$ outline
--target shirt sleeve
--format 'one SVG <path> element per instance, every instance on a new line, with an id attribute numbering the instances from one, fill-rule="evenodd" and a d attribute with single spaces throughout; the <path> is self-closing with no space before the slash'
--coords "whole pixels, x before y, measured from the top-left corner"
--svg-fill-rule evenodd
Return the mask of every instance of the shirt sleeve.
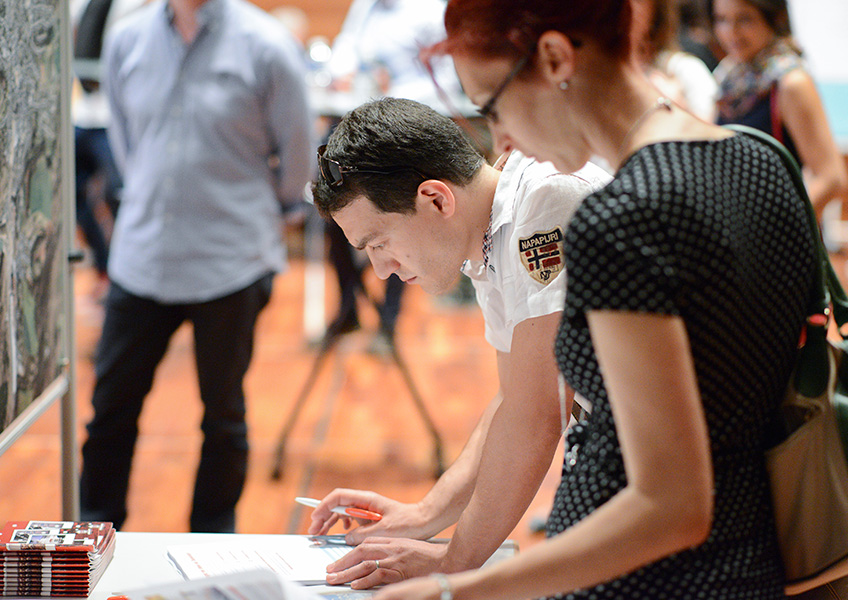
<path id="1" fill-rule="evenodd" d="M 120 67 L 123 62 L 121 35 L 114 29 L 106 38 L 102 55 L 103 67 L 103 85 L 108 102 L 110 119 L 107 131 L 110 147 L 116 166 L 121 173 L 125 174 L 129 142 L 128 125 L 121 97 Z"/>
<path id="2" fill-rule="evenodd" d="M 678 249 L 673 231 L 655 204 L 645 200 L 636 200 L 612 190 L 608 193 L 591 197 L 577 212 L 566 234 L 566 263 L 569 276 L 569 285 L 566 316 L 570 317 L 592 310 L 618 310 L 673 315 L 680 315 L 679 302 L 682 285 L 676 258 Z"/>
<path id="3" fill-rule="evenodd" d="M 295 43 L 291 40 L 290 44 L 279 44 L 272 53 L 268 66 L 270 91 L 267 96 L 266 106 L 274 153 L 279 161 L 275 168 L 277 195 L 282 204 L 292 204 L 302 201 L 305 186 L 313 177 L 316 169 L 315 146 L 312 134 L 312 115 L 309 107 L 305 83 L 305 69 Z"/>
<path id="4" fill-rule="evenodd" d="M 517 225 L 509 243 L 513 247 L 509 249 L 514 262 L 510 271 L 515 274 L 512 282 L 505 281 L 504 290 L 507 323 L 511 331 L 518 324 L 526 320 L 551 314 L 563 310 L 567 285 L 564 251 L 564 236 L 571 218 L 582 200 L 593 191 L 593 183 L 577 176 L 557 173 L 547 176 L 525 190 L 516 221 Z M 540 245 L 546 260 L 561 260 L 560 268 L 549 281 L 533 275 L 538 245 L 531 251 L 523 250 L 528 244 L 528 240 L 546 240 L 545 236 L 553 241 Z"/>

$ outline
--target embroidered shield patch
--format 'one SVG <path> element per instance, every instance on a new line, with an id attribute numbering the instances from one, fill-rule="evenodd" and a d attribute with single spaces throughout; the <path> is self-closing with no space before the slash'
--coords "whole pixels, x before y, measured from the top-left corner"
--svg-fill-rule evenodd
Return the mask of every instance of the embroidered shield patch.
<path id="1" fill-rule="evenodd" d="M 564 268 L 564 237 L 561 229 L 557 228 L 546 232 L 538 232 L 527 238 L 519 238 L 519 248 L 521 261 L 531 277 L 541 284 L 546 285 L 553 281 Z"/>

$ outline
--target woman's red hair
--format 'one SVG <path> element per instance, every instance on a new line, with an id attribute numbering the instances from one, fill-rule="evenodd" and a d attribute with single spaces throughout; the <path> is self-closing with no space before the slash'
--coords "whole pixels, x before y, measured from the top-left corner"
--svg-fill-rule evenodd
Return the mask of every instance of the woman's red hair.
<path id="1" fill-rule="evenodd" d="M 613 55 L 624 57 L 629 53 L 631 11 L 629 0 L 449 0 L 445 14 L 446 39 L 430 49 L 430 54 L 470 54 L 486 58 L 499 58 L 520 56 L 530 51 L 545 31 L 556 30 L 580 42 L 593 41 Z"/>

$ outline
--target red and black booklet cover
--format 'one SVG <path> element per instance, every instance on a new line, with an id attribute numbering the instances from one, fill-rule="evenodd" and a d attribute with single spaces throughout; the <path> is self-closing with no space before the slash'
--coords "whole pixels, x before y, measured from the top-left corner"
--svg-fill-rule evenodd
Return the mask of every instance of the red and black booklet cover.
<path id="1" fill-rule="evenodd" d="M 22 521 L 8 521 L 0 531 L 0 597 L 7 596 L 47 597 L 88 596 L 109 563 L 114 553 L 115 531 L 110 522 Z"/>
<path id="2" fill-rule="evenodd" d="M 43 552 L 69 552 L 102 553 L 113 529 L 112 524 L 108 522 L 72 522 L 50 521 L 8 521 L 0 532 L 0 552 L 10 551 Z"/>

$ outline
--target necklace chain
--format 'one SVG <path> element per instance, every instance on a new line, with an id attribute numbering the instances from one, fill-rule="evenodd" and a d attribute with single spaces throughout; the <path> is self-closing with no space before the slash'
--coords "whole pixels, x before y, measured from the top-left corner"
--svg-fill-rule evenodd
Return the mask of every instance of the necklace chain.
<path id="1" fill-rule="evenodd" d="M 672 110 L 672 102 L 667 97 L 661 96 L 648 108 L 638 117 L 625 135 L 619 147 L 618 156 L 623 159 L 623 153 L 632 136 L 636 133 L 643 123 L 655 112 L 661 109 Z"/>

